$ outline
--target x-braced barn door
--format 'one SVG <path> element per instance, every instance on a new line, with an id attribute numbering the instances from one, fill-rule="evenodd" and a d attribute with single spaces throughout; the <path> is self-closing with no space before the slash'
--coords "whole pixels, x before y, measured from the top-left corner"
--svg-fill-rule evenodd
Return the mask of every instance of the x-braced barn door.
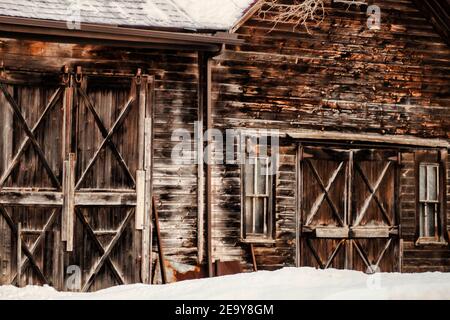
<path id="1" fill-rule="evenodd" d="M 301 147 L 300 154 L 300 225 L 299 264 L 303 266 L 310 266 L 324 268 L 350 269 L 368 272 L 374 272 L 380 270 L 384 272 L 398 271 L 398 239 L 397 194 L 398 186 L 397 177 L 398 151 L 364 149 L 352 150 L 315 147 Z"/>
<path id="2" fill-rule="evenodd" d="M 78 70 L 72 79 L 73 83 L 69 95 L 73 95 L 73 105 L 67 106 L 67 147 L 65 166 L 67 175 L 66 194 L 67 216 L 63 215 L 63 240 L 67 240 L 67 247 L 73 241 L 73 253 L 69 257 L 69 264 L 79 265 L 83 272 L 82 291 L 95 290 L 110 286 L 138 282 L 148 283 L 150 271 L 150 238 L 151 186 L 151 95 L 149 89 L 151 83 L 147 77 L 143 77 L 139 74 L 134 77 L 113 77 L 93 75 L 84 75 Z"/>
<path id="3" fill-rule="evenodd" d="M 57 228 L 62 208 L 62 163 L 61 150 L 62 112 L 65 88 L 58 75 L 38 74 L 13 74 L 2 72 L 0 79 L 0 244 L 0 284 L 51 284 L 54 279 L 55 256 L 54 251 L 46 249 L 59 242 Z"/>
<path id="4" fill-rule="evenodd" d="M 151 118 L 152 80 L 139 74 L 135 76 L 119 76 L 83 75 L 80 67 L 73 73 L 66 68 L 63 74 L 56 76 L 54 82 L 34 76 L 25 78 L 23 84 L 4 80 L 0 81 L 0 106 L 6 111 L 6 120 L 0 121 L 1 129 L 6 133 L 0 145 L 1 151 L 0 210 L 4 223 L 0 227 L 9 226 L 9 232 L 6 236 L 2 233 L 0 252 L 6 269 L 1 283 L 47 283 L 63 289 L 95 290 L 113 285 L 137 282 L 149 283 L 150 268 L 151 161 Z M 72 271 L 81 270 L 81 287 L 66 288 L 64 284 L 67 277 L 65 271 L 70 266 Z M 39 78 L 35 87 L 30 83 Z"/>

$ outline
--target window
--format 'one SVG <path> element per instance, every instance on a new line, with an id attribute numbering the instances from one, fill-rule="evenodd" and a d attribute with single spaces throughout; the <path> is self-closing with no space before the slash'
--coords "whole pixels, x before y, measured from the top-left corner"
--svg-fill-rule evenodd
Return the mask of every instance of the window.
<path id="1" fill-rule="evenodd" d="M 433 241 L 440 241 L 440 227 L 441 223 L 440 218 L 440 196 L 439 183 L 440 179 L 439 174 L 439 163 L 421 163 L 419 166 L 419 234 L 420 238 Z"/>
<path id="2" fill-rule="evenodd" d="M 242 203 L 242 235 L 243 239 L 248 241 L 257 240 L 272 240 L 273 196 L 273 176 L 271 171 L 272 159 L 271 157 L 260 152 L 252 152 L 255 150 L 261 150 L 252 143 L 247 142 L 246 154 L 242 169 L 243 200 Z"/>

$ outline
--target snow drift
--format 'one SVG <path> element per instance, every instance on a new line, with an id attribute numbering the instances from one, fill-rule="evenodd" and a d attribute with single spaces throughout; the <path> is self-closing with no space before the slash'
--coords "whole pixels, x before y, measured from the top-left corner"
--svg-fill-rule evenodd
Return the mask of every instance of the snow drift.
<path id="1" fill-rule="evenodd" d="M 186 281 L 165 285 L 146 285 L 140 284 L 120 286 L 111 288 L 93 293 L 80 293 L 58 292 L 49 286 L 44 287 L 30 286 L 23 288 L 18 288 L 11 286 L 0 286 L 0 299 L 140 299 L 149 299 L 153 300 L 162 299 L 192 300 L 201 299 L 225 299 L 229 300 L 248 299 L 253 300 L 312 299 L 450 299 L 450 273 L 430 273 L 414 274 L 382 273 L 371 275 L 353 271 L 337 270 L 318 270 L 310 268 L 287 268 L 272 272 L 265 271 L 207 279 Z"/>

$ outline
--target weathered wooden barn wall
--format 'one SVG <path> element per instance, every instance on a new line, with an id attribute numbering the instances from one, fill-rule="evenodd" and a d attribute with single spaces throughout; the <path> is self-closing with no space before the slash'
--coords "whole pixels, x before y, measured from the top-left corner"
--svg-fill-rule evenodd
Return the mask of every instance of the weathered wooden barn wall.
<path id="1" fill-rule="evenodd" d="M 403 167 L 401 171 L 401 190 L 400 192 L 401 202 L 400 206 L 401 210 L 401 221 L 402 231 L 401 236 L 403 240 L 402 272 L 414 272 L 435 271 L 450 272 L 450 251 L 448 246 L 422 246 L 418 247 L 415 245 L 416 239 L 416 217 L 417 213 L 416 206 L 416 194 L 415 189 L 416 179 L 414 174 L 415 166 L 415 157 L 414 153 L 402 153 L 402 160 Z M 447 183 L 447 221 L 449 221 L 450 215 L 449 203 L 450 189 L 450 184 Z M 447 180 L 450 176 L 450 170 L 447 170 Z"/>
<path id="2" fill-rule="evenodd" d="M 241 261 L 245 270 L 249 271 L 253 269 L 250 244 L 241 242 L 241 207 L 240 203 L 241 195 L 240 181 L 241 177 L 241 165 L 215 164 L 213 172 L 212 190 L 213 198 L 213 212 L 212 239 L 213 259 L 225 261 Z M 276 194 L 277 204 L 275 210 L 276 219 L 275 230 L 275 243 L 261 244 L 255 244 L 254 248 L 256 261 L 258 268 L 271 270 L 287 266 L 294 266 L 296 257 L 296 154 L 297 150 L 295 144 L 280 142 L 280 152 L 276 177 Z"/>
<path id="3" fill-rule="evenodd" d="M 214 126 L 221 129 L 234 128 L 277 128 L 282 130 L 303 128 L 323 130 L 401 135 L 405 134 L 429 138 L 450 138 L 450 49 L 419 10 L 410 0 L 392 1 L 377 1 L 382 13 L 381 31 L 368 30 L 366 11 L 327 1 L 327 15 L 319 27 L 309 26 L 310 34 L 302 28 L 292 31 L 292 25 L 280 23 L 274 27 L 274 21 L 263 20 L 256 14 L 235 31 L 248 42 L 240 46 L 230 46 L 215 60 L 213 75 Z M 239 243 L 240 194 L 237 185 L 238 170 L 217 165 L 214 169 L 214 214 L 213 233 L 215 258 L 240 259 L 249 266 L 250 260 L 245 245 Z M 292 226 L 295 206 L 294 191 L 295 162 L 292 147 L 282 148 L 282 157 L 288 162 L 280 165 L 277 182 L 281 189 L 277 190 L 277 230 L 284 235 L 273 245 L 256 249 L 258 264 L 267 268 L 293 264 L 295 230 Z M 409 193 L 402 196 L 402 220 L 405 224 L 405 250 L 404 270 L 420 270 L 412 267 L 430 258 L 424 265 L 448 266 L 448 249 L 413 248 L 410 233 L 413 210 Z M 406 177 L 402 190 L 411 191 Z M 404 176 L 411 173 L 405 169 Z M 282 211 L 288 216 L 280 216 Z"/>
<path id="4" fill-rule="evenodd" d="M 171 151 L 175 142 L 171 142 L 171 136 L 174 129 L 182 128 L 193 134 L 194 122 L 197 118 L 197 107 L 198 69 L 196 52 L 180 52 L 160 50 L 108 47 L 93 45 L 81 45 L 0 38 L 0 57 L 8 75 L 23 71 L 30 72 L 26 77 L 32 80 L 35 74 L 42 73 L 59 75 L 62 66 L 67 65 L 70 69 L 80 65 L 84 74 L 97 74 L 135 76 L 138 67 L 142 69 L 142 73 L 154 77 L 154 160 L 153 187 L 160 218 L 162 237 L 166 256 L 176 261 L 196 265 L 197 258 L 197 165 L 175 165 L 171 159 Z M 54 134 L 41 133 L 47 137 L 55 137 L 45 142 L 56 146 L 51 150 L 46 147 L 46 152 L 59 154 L 58 143 L 61 122 L 56 113 L 45 126 Z M 14 240 L 6 223 L 0 218 L 2 254 L 15 256 Z M 128 161 L 137 142 L 130 138 L 128 142 L 116 140 L 120 150 Z M 126 259 L 130 239 L 126 234 L 122 242 L 116 247 L 113 259 L 118 255 Z M 51 271 L 52 251 L 48 250 L 46 256 L 42 250 L 38 263 Z M 118 171 L 107 173 L 100 169 L 98 178 L 104 181 L 118 175 Z M 49 212 L 41 213 L 42 219 L 30 224 L 29 228 L 41 228 Z M 111 124 L 117 114 L 111 116 L 105 108 L 100 114 L 106 123 Z M 8 137 L 11 133 L 9 128 L 0 125 L 2 137 Z M 96 127 L 91 123 L 93 127 L 84 133 L 86 137 L 92 134 L 101 141 L 100 137 L 94 133 Z M 7 148 L 17 148 L 13 145 L 1 144 L 0 152 L 8 154 Z M 45 241 L 46 246 L 51 248 L 53 235 L 51 231 Z M 114 227 L 116 223 L 107 219 L 101 228 Z M 94 283 L 92 289 L 97 289 L 114 283 Z M 9 274 L 7 269 L 12 267 L 14 260 L 2 265 L 5 269 L 4 274 Z M 21 174 L 27 175 L 33 168 L 31 163 Z M 55 165 L 54 169 L 61 177 L 63 169 Z M 34 123 L 36 115 L 30 115 L 26 120 Z M 85 242 L 82 235 L 77 235 L 76 241 Z M 9 111 L 2 110 L 2 117 L 8 117 Z M 33 181 L 39 180 L 39 176 L 29 176 Z M 89 150 L 93 153 L 97 146 L 92 145 Z M 57 219 L 54 231 L 58 230 L 59 219 Z M 20 218 L 17 214 L 14 222 L 19 222 Z M 1 171 L 7 167 L 0 163 Z M 26 209 L 28 215 L 34 215 L 31 211 Z M 88 246 L 86 250 L 96 250 Z M 94 225 L 101 226 L 97 222 L 93 221 Z M 77 258 L 73 258 L 72 262 L 76 263 Z M 82 270 L 86 274 L 91 270 Z M 8 106 L 2 101 L 1 106 Z M 22 137 L 16 137 L 18 142 Z M 29 218 L 23 216 L 24 221 Z M 131 271 L 126 268 L 125 273 Z"/>

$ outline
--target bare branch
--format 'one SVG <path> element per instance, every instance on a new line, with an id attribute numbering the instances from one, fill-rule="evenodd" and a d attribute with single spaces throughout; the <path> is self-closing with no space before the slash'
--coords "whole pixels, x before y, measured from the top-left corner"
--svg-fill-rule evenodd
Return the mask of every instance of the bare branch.
<path id="1" fill-rule="evenodd" d="M 260 18 L 264 20 L 273 21 L 274 25 L 269 32 L 273 31 L 278 24 L 281 23 L 293 24 L 293 31 L 296 30 L 303 25 L 309 34 L 308 23 L 314 23 L 318 26 L 324 19 L 326 11 L 324 2 L 327 0 L 292 0 L 290 4 L 286 4 L 286 0 L 266 0 L 263 6 L 260 8 L 258 13 Z M 364 1 L 349 0 L 339 1 L 350 5 L 365 3 Z"/>

